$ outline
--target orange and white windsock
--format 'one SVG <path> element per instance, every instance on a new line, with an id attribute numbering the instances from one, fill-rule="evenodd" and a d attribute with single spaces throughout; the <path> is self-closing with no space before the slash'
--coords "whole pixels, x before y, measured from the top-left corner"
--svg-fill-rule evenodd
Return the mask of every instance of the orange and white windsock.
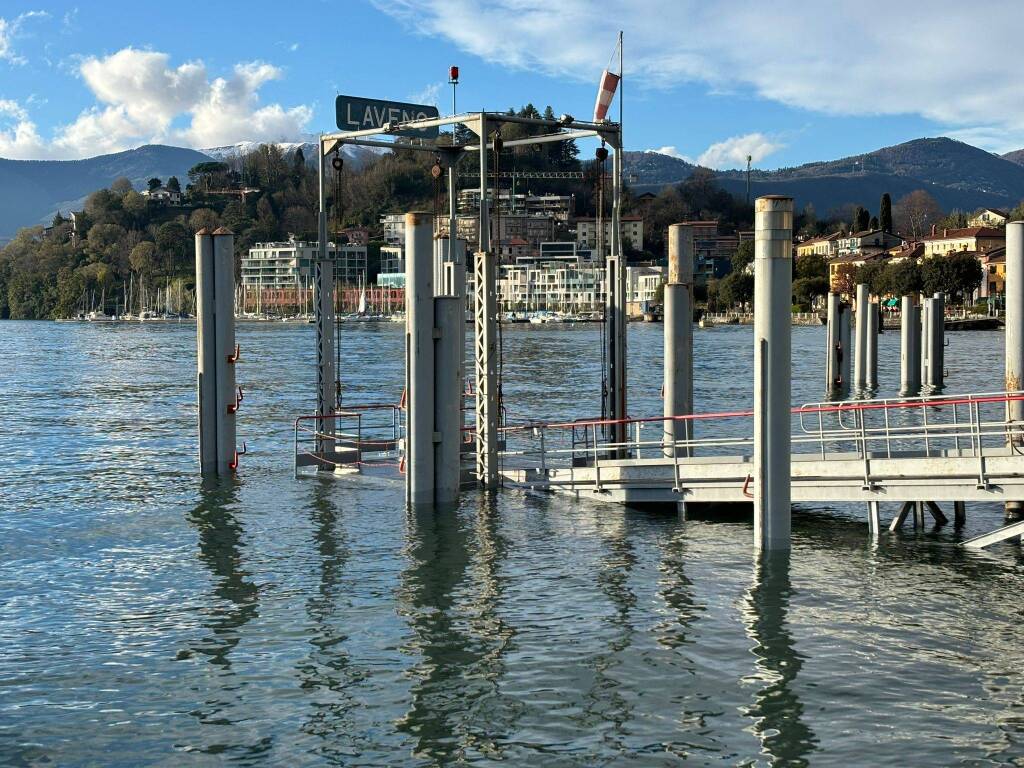
<path id="1" fill-rule="evenodd" d="M 604 69 L 602 74 L 594 110 L 594 121 L 596 122 L 605 119 L 610 105 L 614 97 L 621 75 L 612 73 L 608 69 Z"/>

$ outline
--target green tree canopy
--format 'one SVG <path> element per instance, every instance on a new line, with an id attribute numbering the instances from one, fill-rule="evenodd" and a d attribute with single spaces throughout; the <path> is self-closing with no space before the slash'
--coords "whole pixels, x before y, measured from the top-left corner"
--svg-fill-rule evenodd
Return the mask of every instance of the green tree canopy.
<path id="1" fill-rule="evenodd" d="M 922 271 L 917 262 L 911 259 L 904 259 L 897 261 L 890 261 L 884 269 L 879 294 L 899 297 L 918 293 L 923 288 Z"/>
<path id="2" fill-rule="evenodd" d="M 738 248 L 731 258 L 731 270 L 734 272 L 741 272 L 745 270 L 748 265 L 753 264 L 755 247 L 754 242 L 749 239 L 739 244 Z"/>
<path id="3" fill-rule="evenodd" d="M 741 271 L 733 271 L 718 283 L 718 298 L 727 306 L 745 305 L 753 301 L 754 293 L 754 276 Z"/>
<path id="4" fill-rule="evenodd" d="M 964 300 L 977 289 L 983 275 L 981 266 L 975 255 L 965 252 L 958 252 L 944 256 L 934 256 L 924 260 L 922 264 L 922 278 L 924 291 L 929 294 L 941 292 L 948 297 Z"/>

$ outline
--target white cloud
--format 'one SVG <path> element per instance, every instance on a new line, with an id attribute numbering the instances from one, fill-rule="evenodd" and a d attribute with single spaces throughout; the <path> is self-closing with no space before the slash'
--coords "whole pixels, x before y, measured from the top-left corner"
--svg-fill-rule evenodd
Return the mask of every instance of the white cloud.
<path id="1" fill-rule="evenodd" d="M 35 125 L 29 118 L 27 111 L 18 103 L 12 100 L 0 99 L 0 157 L 23 158 L 38 156 L 44 151 L 45 143 L 39 135 Z"/>
<path id="2" fill-rule="evenodd" d="M 419 92 L 413 93 L 408 96 L 409 101 L 413 103 L 434 106 L 439 106 L 439 102 L 441 91 L 445 83 L 439 81 L 427 85 Z"/>
<path id="3" fill-rule="evenodd" d="M 1019 31 L 1024 21 L 1024 5 L 1017 0 L 992 0 L 983 12 L 956 0 L 898 3 L 880 0 L 845 0 L 810 4 L 800 0 L 735 0 L 724 7 L 697 0 L 646 0 L 641 10 L 627 0 L 610 0 L 596 13 L 590 0 L 375 0 L 378 6 L 422 34 L 447 38 L 464 50 L 507 67 L 540 71 L 594 83 L 610 55 L 618 28 L 625 32 L 625 78 L 649 88 L 666 88 L 685 82 L 702 82 L 712 92 L 745 91 L 793 107 L 835 115 L 918 115 L 954 131 L 986 126 L 1012 144 L 1024 145 L 1024 80 L 1011 75 L 1018 67 Z"/>
<path id="4" fill-rule="evenodd" d="M 762 133 L 751 133 L 745 135 L 732 137 L 710 145 L 698 158 L 698 163 L 703 166 L 716 169 L 740 168 L 746 165 L 747 157 L 750 156 L 752 162 L 757 163 L 784 146 L 770 139 Z"/>
<path id="5" fill-rule="evenodd" d="M 696 161 L 689 156 L 681 153 L 674 144 L 653 149 L 645 150 L 646 151 L 660 154 L 682 160 L 688 163 L 695 164 Z"/>
<path id="6" fill-rule="evenodd" d="M 729 138 L 711 145 L 695 159 L 679 151 L 675 145 L 669 145 L 654 149 L 646 150 L 676 158 L 692 164 L 718 169 L 725 169 L 745 166 L 747 155 L 751 156 L 752 162 L 756 163 L 785 146 L 762 133 L 757 132 Z"/>
<path id="7" fill-rule="evenodd" d="M 26 64 L 26 59 L 15 52 L 12 41 L 17 37 L 24 22 L 33 18 L 45 18 L 50 15 L 44 11 L 28 11 L 10 19 L 0 17 L 0 61 L 6 61 L 11 64 Z"/>
<path id="8" fill-rule="evenodd" d="M 175 67 L 166 53 L 126 48 L 104 58 L 89 57 L 80 62 L 78 72 L 98 103 L 82 112 L 72 123 L 58 128 L 50 141 L 43 141 L 25 109 L 11 101 L 0 113 L 10 125 L 0 129 L 0 156 L 16 158 L 48 157 L 75 158 L 122 150 L 145 143 L 178 143 L 200 148 L 233 143 L 241 140 L 268 141 L 292 139 L 302 133 L 312 116 L 312 109 L 304 105 L 287 108 L 277 104 L 260 105 L 259 91 L 264 84 L 281 76 L 281 70 L 267 63 L 256 61 L 236 65 L 230 76 L 211 79 L 202 61 L 186 62 Z"/>

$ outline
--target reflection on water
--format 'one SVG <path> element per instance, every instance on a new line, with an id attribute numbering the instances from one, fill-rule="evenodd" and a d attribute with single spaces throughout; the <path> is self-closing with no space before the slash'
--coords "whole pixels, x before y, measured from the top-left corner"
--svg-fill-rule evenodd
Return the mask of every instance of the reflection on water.
<path id="1" fill-rule="evenodd" d="M 200 503 L 188 513 L 188 519 L 198 532 L 199 561 L 209 569 L 215 580 L 214 601 L 204 623 L 211 634 L 192 649 L 209 657 L 209 661 L 227 671 L 231 665 L 229 655 L 242 639 L 240 629 L 258 615 L 258 588 L 250 582 L 242 564 L 242 540 L 243 530 L 233 511 L 237 504 L 237 489 L 232 481 L 203 480 Z"/>
<path id="2" fill-rule="evenodd" d="M 803 721 L 804 707 L 795 689 L 795 682 L 802 667 L 802 658 L 794 647 L 794 640 L 787 626 L 787 616 L 791 593 L 789 552 L 761 554 L 755 558 L 754 577 L 746 598 L 743 614 L 748 634 L 755 644 L 751 650 L 756 659 L 756 674 L 744 681 L 758 686 L 753 702 L 747 712 L 762 746 L 762 753 L 770 757 L 772 765 L 798 766 L 809 765 L 808 757 L 817 743 L 815 735 Z"/>
<path id="3" fill-rule="evenodd" d="M 397 597 L 399 611 L 410 622 L 415 638 L 406 651 L 421 659 L 410 671 L 415 680 L 412 689 L 412 702 L 406 715 L 398 724 L 398 729 L 416 738 L 415 756 L 443 762 L 464 758 L 466 730 L 473 727 L 466 717 L 466 706 L 479 691 L 473 691 L 471 671 L 483 656 L 456 607 L 458 596 L 455 590 L 464 577 L 470 561 L 468 546 L 470 534 L 468 521 L 457 511 L 418 510 L 406 513 L 407 541 L 405 555 L 409 564 L 403 573 Z M 450 707 L 450 701 L 460 701 L 459 708 Z"/>
<path id="4" fill-rule="evenodd" d="M 308 642 L 312 649 L 296 666 L 300 685 L 309 700 L 310 713 L 301 725 L 303 733 L 315 739 L 313 750 L 318 756 L 335 761 L 354 756 L 352 751 L 340 737 L 350 733 L 354 724 L 351 713 L 360 704 L 352 689 L 362 676 L 353 667 L 344 644 L 349 635 L 339 615 L 344 598 L 342 587 L 345 566 L 350 554 L 345 537 L 344 520 L 332 501 L 335 489 L 333 482 L 315 481 L 309 510 L 315 556 L 315 587 L 306 598 L 306 611 L 309 621 Z"/>

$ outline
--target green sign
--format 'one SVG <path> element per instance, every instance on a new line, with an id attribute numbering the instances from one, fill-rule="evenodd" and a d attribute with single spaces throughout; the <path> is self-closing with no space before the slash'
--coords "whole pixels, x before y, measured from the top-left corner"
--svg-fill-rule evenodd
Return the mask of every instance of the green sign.
<path id="1" fill-rule="evenodd" d="M 348 131 L 382 128 L 385 124 L 440 117 L 437 107 L 415 104 L 369 99 L 339 95 L 336 99 L 336 120 L 339 130 Z M 436 126 L 424 129 L 396 131 L 394 135 L 399 135 L 420 138 L 436 138 L 439 134 L 439 128 Z"/>

